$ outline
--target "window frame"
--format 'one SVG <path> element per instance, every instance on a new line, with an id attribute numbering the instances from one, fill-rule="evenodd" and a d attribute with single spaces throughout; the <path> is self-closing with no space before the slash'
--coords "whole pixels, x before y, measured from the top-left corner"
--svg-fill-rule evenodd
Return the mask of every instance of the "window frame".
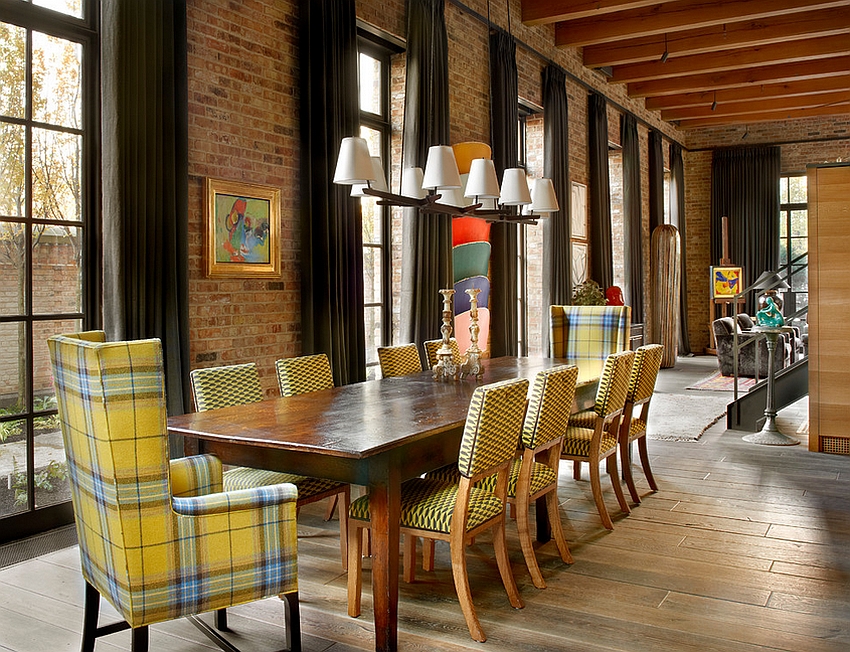
<path id="1" fill-rule="evenodd" d="M 782 180 L 786 179 L 786 186 L 789 190 L 789 200 L 790 198 L 790 179 L 799 177 L 806 178 L 806 172 L 788 172 L 780 174 L 780 186 L 779 191 L 780 195 L 779 208 L 780 226 L 779 231 L 779 245 L 780 253 L 783 242 L 786 246 L 787 258 L 784 263 L 780 262 L 779 267 L 780 273 L 784 273 L 784 277 L 790 288 L 786 293 L 792 295 L 794 302 L 794 308 L 792 312 L 796 312 L 797 297 L 804 294 L 806 298 L 805 302 L 808 306 L 808 290 L 799 290 L 794 288 L 794 273 L 805 267 L 808 267 L 808 259 L 806 253 L 805 262 L 792 263 L 794 259 L 792 255 L 793 249 L 792 245 L 795 240 L 805 240 L 807 253 L 808 252 L 808 232 L 803 236 L 793 236 L 792 231 L 792 213 L 799 211 L 808 211 L 808 202 L 784 202 L 781 194 Z M 785 225 L 785 236 L 781 235 L 783 221 Z"/>

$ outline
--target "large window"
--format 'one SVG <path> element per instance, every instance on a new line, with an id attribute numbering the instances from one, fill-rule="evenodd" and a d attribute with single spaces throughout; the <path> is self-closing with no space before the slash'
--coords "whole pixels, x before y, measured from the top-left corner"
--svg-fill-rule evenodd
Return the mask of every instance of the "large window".
<path id="1" fill-rule="evenodd" d="M 780 265 L 784 269 L 790 290 L 785 292 L 783 311 L 787 317 L 808 305 L 808 289 L 807 178 L 805 173 L 793 175 L 783 175 L 780 180 Z"/>
<path id="2" fill-rule="evenodd" d="M 95 160 L 92 137 L 96 118 L 96 61 L 90 58 L 96 38 L 97 1 L 79 0 L 0 0 L 0 179 L 0 271 L 4 279 L 0 309 L 0 520 L 0 540 L 10 539 L 66 519 L 70 514 L 66 464 L 56 410 L 46 338 L 54 333 L 80 330 L 88 324 L 86 311 L 92 302 L 85 272 L 88 259 L 87 238 L 92 219 Z"/>

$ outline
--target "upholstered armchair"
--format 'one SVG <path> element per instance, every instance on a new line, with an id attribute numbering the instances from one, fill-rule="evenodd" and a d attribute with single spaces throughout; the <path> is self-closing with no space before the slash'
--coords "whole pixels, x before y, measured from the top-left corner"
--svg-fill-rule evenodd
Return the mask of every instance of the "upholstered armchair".
<path id="1" fill-rule="evenodd" d="M 751 330 L 755 322 L 746 314 L 738 314 L 737 319 L 738 343 L 740 347 L 738 357 L 738 376 L 766 378 L 768 374 L 768 352 L 766 343 L 763 337 L 755 344 L 744 344 L 760 336 Z M 732 317 L 724 317 L 713 321 L 712 326 L 715 340 L 718 362 L 722 376 L 734 376 L 734 334 L 736 327 L 736 320 Z M 775 370 L 784 369 L 791 361 L 791 339 L 785 334 L 781 334 L 775 353 Z M 756 347 L 758 347 L 758 370 L 756 366 Z"/>
<path id="2" fill-rule="evenodd" d="M 214 456 L 193 456 L 169 462 L 162 350 L 159 339 L 106 343 L 101 331 L 54 337 L 48 339 L 61 426 L 68 464 L 82 570 L 86 585 L 82 651 L 94 651 L 95 638 L 131 627 L 134 652 L 148 650 L 148 625 L 186 616 L 215 640 L 227 640 L 194 615 L 216 610 L 216 627 L 224 628 L 224 608 L 277 595 L 286 600 L 286 639 L 291 649 L 300 649 L 297 582 L 296 489 L 290 483 L 222 493 L 222 465 Z M 98 627 L 99 597 L 106 597 L 126 622 Z"/>
<path id="3" fill-rule="evenodd" d="M 630 339 L 631 310 L 629 306 L 568 306 L 551 305 L 550 310 L 550 357 L 563 358 L 574 364 L 578 364 L 584 373 L 588 369 L 591 362 L 597 364 L 600 373 L 609 354 L 629 349 Z"/>

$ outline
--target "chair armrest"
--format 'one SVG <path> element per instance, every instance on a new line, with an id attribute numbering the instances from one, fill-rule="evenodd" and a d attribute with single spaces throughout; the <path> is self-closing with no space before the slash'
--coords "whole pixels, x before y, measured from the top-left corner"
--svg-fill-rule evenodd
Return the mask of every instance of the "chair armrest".
<path id="1" fill-rule="evenodd" d="M 288 503 L 297 503 L 297 489 L 294 484 L 284 483 L 285 484 L 270 485 L 254 488 L 237 490 L 192 497 L 172 497 L 172 507 L 175 512 L 183 516 L 201 516 L 226 513 L 243 510 L 251 510 Z"/>
<path id="2" fill-rule="evenodd" d="M 197 455 L 170 460 L 170 476 L 173 496 L 187 497 L 222 492 L 222 466 L 219 459 L 211 455 Z"/>

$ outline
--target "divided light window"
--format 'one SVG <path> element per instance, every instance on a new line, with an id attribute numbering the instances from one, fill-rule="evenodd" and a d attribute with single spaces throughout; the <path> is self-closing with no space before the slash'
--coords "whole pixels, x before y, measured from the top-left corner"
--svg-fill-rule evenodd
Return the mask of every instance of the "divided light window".
<path id="1" fill-rule="evenodd" d="M 55 525 L 70 518 L 67 472 L 54 395 L 46 338 L 54 333 L 78 331 L 88 325 L 86 308 L 93 304 L 85 272 L 88 258 L 87 241 L 92 218 L 96 163 L 93 153 L 97 100 L 97 61 L 93 57 L 99 6 L 95 0 L 34 0 L 30 2 L 0 0 L 0 205 L 0 272 L 3 278 L 0 303 L 0 542 Z"/>
<path id="2" fill-rule="evenodd" d="M 808 261 L 807 176 L 803 173 L 792 175 L 783 175 L 780 179 L 780 227 L 779 232 L 780 266 L 787 273 L 786 280 L 792 288 L 784 293 L 783 313 L 790 315 L 808 305 Z"/>

